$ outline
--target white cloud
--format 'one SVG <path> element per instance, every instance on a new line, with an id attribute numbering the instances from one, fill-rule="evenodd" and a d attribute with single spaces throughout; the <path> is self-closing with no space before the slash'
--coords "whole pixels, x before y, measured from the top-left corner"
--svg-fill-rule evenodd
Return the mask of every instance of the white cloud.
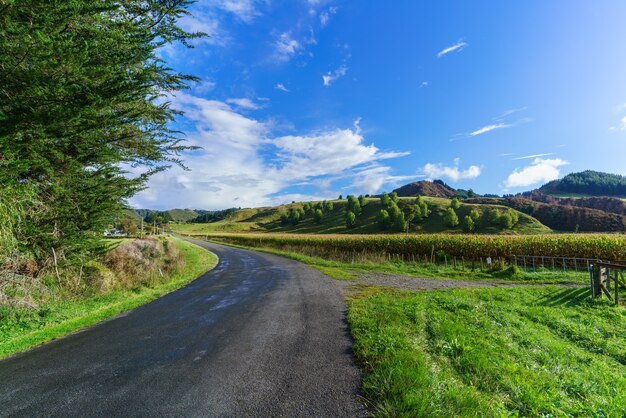
<path id="1" fill-rule="evenodd" d="M 504 112 L 499 116 L 494 119 L 495 121 L 499 121 L 513 114 L 527 110 L 528 108 L 529 107 L 525 106 L 524 107 L 509 109 Z"/>
<path id="2" fill-rule="evenodd" d="M 260 13 L 257 9 L 255 0 L 219 0 L 217 1 L 213 0 L 215 6 L 221 9 L 231 13 L 238 17 L 241 20 L 247 23 L 249 23 L 256 17 L 260 15 Z"/>
<path id="3" fill-rule="evenodd" d="M 623 116 L 617 126 L 613 126 L 609 127 L 609 131 L 615 132 L 618 131 L 626 131 L 626 116 Z M 615 114 L 623 114 L 626 109 L 626 103 L 622 104 L 614 107 L 613 110 Z"/>
<path id="4" fill-rule="evenodd" d="M 482 127 L 468 134 L 473 137 L 476 136 L 481 135 L 494 130 L 507 128 L 512 127 L 512 125 L 501 123 L 497 124 L 493 124 Z"/>
<path id="5" fill-rule="evenodd" d="M 543 153 L 541 154 L 537 154 L 519 157 L 513 158 L 510 159 L 513 160 L 518 160 L 529 159 L 533 159 L 541 157 L 550 156 L 555 154 L 553 153 Z"/>
<path id="6" fill-rule="evenodd" d="M 156 175 L 150 179 L 147 190 L 140 193 L 131 200 L 132 204 L 139 207 L 165 208 L 179 206 L 211 209 L 238 206 L 247 207 L 281 203 L 292 200 L 280 193 L 291 186 L 302 184 L 319 184 L 328 187 L 332 184 L 333 177 L 351 180 L 361 188 L 373 193 L 374 189 L 394 180 L 389 168 L 383 165 L 381 161 L 402 156 L 407 153 L 382 151 L 372 144 L 368 144 L 358 129 L 334 129 L 300 135 L 271 137 L 271 124 L 258 121 L 240 114 L 226 103 L 199 98 L 185 93 L 177 93 L 171 100 L 174 107 L 184 111 L 186 116 L 195 126 L 195 130 L 186 133 L 190 144 L 201 146 L 202 150 L 185 153 L 183 159 L 191 171 L 184 171 L 176 167 Z M 373 183 L 368 187 L 360 181 L 366 175 Z M 325 189 L 320 195 L 337 195 Z"/>
<path id="7" fill-rule="evenodd" d="M 281 83 L 277 83 L 275 87 L 275 89 L 280 90 L 284 92 L 290 92 L 290 90 Z"/>
<path id="8" fill-rule="evenodd" d="M 423 81 L 422 83 L 421 81 L 419 88 L 423 88 L 428 86 L 429 84 L 429 82 L 427 81 Z"/>
<path id="9" fill-rule="evenodd" d="M 322 76 L 324 86 L 328 87 L 334 82 L 341 77 L 342 77 L 347 73 L 348 69 L 349 68 L 345 65 L 341 65 L 338 69 L 332 72 L 328 72 L 328 73 Z"/>
<path id="10" fill-rule="evenodd" d="M 454 182 L 464 179 L 473 179 L 481 175 L 481 169 L 479 166 L 473 165 L 464 170 L 459 169 L 460 160 L 457 157 L 454 161 L 454 166 L 446 166 L 439 164 L 428 163 L 423 167 L 422 171 L 424 175 L 431 179 L 446 178 Z"/>
<path id="11" fill-rule="evenodd" d="M 179 21 L 180 26 L 185 30 L 189 32 L 201 32 L 206 34 L 207 36 L 194 40 L 193 43 L 200 44 L 205 44 L 221 46 L 225 46 L 228 42 L 228 37 L 223 29 L 221 29 L 219 19 L 212 14 L 204 10 L 198 10 L 192 14 L 182 16 Z"/>
<path id="12" fill-rule="evenodd" d="M 335 7 L 330 7 L 329 9 L 321 13 L 319 17 L 321 26 L 324 27 L 329 23 L 331 16 L 335 14 L 337 12 L 337 8 Z"/>
<path id="13" fill-rule="evenodd" d="M 288 32 L 284 32 L 278 36 L 274 43 L 275 55 L 278 60 L 282 62 L 288 61 L 302 49 L 302 46 L 300 42 L 292 38 Z"/>
<path id="14" fill-rule="evenodd" d="M 469 45 L 465 42 L 461 40 L 455 44 L 444 49 L 437 53 L 437 57 L 440 58 L 447 54 L 451 53 L 456 51 L 459 52 L 463 49 Z"/>
<path id="15" fill-rule="evenodd" d="M 557 158 L 553 159 L 548 159 L 536 158 L 530 165 L 520 169 L 516 169 L 509 175 L 504 184 L 505 189 L 525 187 L 541 183 L 545 183 L 552 180 L 558 179 L 560 175 L 560 171 L 559 167 L 569 164 L 567 161 Z"/>
<path id="16" fill-rule="evenodd" d="M 194 93 L 199 94 L 203 94 L 210 91 L 214 89 L 216 85 L 216 83 L 208 80 L 203 80 L 192 86 L 192 88 Z"/>
<path id="17" fill-rule="evenodd" d="M 375 164 L 370 166 L 365 167 L 357 172 L 351 185 L 351 189 L 356 190 L 356 193 L 363 194 L 374 194 L 381 190 L 386 185 L 390 188 L 394 188 L 402 182 L 413 180 L 420 176 L 395 176 L 391 174 L 391 167 Z"/>
<path id="18" fill-rule="evenodd" d="M 457 134 L 450 138 L 450 141 L 456 141 L 465 138 L 475 137 L 481 135 L 497 130 L 515 127 L 527 123 L 532 122 L 532 118 L 522 118 L 514 122 L 505 122 L 504 119 L 513 114 L 527 109 L 525 108 L 511 109 L 506 111 L 501 115 L 493 119 L 494 123 L 483 126 L 471 132 Z"/>
<path id="19" fill-rule="evenodd" d="M 253 110 L 259 109 L 260 107 L 258 104 L 247 98 L 231 98 L 226 100 L 227 103 L 236 105 L 237 106 L 241 108 Z"/>

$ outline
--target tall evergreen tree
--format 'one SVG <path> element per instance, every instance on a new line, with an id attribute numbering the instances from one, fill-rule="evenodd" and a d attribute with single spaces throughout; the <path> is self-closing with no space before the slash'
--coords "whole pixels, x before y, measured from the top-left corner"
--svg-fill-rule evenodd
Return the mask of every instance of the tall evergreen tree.
<path id="1" fill-rule="evenodd" d="M 47 205 L 44 215 L 25 219 L 29 236 L 19 239 L 34 258 L 45 259 L 53 250 L 64 255 L 78 254 L 98 247 L 100 235 L 122 209 L 124 200 L 143 188 L 149 176 L 174 164 L 182 164 L 178 153 L 189 148 L 182 143 L 180 134 L 167 127 L 177 113 L 162 97 L 186 86 L 194 77 L 173 71 L 158 55 L 158 48 L 176 41 L 188 46 L 190 40 L 203 34 L 185 32 L 176 22 L 187 13 L 191 0 L 102 0 L 98 1 L 78 0 L 56 1 L 22 0 L 0 2 L 0 182 L 5 188 L 33 190 L 38 199 Z M 123 169 L 130 166 L 145 168 L 140 174 L 132 177 Z"/>

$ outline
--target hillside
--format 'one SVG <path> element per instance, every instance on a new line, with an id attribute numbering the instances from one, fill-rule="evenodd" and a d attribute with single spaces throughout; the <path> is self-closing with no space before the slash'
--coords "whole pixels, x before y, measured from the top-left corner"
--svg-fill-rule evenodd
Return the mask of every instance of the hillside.
<path id="1" fill-rule="evenodd" d="M 427 196 L 431 197 L 450 198 L 457 196 L 457 192 L 452 188 L 440 181 L 420 181 L 407 184 L 392 191 L 395 192 L 401 197 Z"/>
<path id="2" fill-rule="evenodd" d="M 173 222 L 182 223 L 190 222 L 193 219 L 199 216 L 202 211 L 197 211 L 190 209 L 174 209 L 163 211 L 157 211 L 149 209 L 136 209 L 135 211 L 140 217 L 145 219 L 149 214 L 157 212 L 163 214 L 167 214 Z"/>
<path id="3" fill-rule="evenodd" d="M 588 170 L 582 172 L 569 174 L 561 179 L 552 181 L 542 186 L 538 191 L 543 194 L 561 196 L 601 196 L 626 197 L 626 177 L 619 175 Z"/>
<path id="4" fill-rule="evenodd" d="M 613 197 L 579 197 L 575 198 L 571 197 L 557 197 L 541 193 L 534 191 L 523 195 L 523 197 L 534 201 L 545 203 L 561 205 L 583 207 L 621 215 L 626 215 L 626 200 Z"/>
<path id="5" fill-rule="evenodd" d="M 626 231 L 626 217 L 618 214 L 605 212 L 600 210 L 583 207 L 557 204 L 555 203 L 544 203 L 519 197 L 510 197 L 508 198 L 478 198 L 466 200 L 467 203 L 482 204 L 497 204 L 510 207 L 520 211 L 531 215 L 543 224 L 556 231 L 569 232 L 622 232 Z"/>
<path id="6" fill-rule="evenodd" d="M 296 225 L 281 223 L 281 216 L 292 210 L 305 207 L 303 202 L 273 207 L 242 209 L 232 213 L 226 220 L 203 224 L 170 225 L 174 232 L 190 234 L 202 234 L 216 232 L 241 232 L 245 231 L 258 232 L 338 234 L 366 234 L 389 233 L 394 231 L 380 229 L 376 218 L 382 207 L 380 199 L 370 198 L 362 209 L 362 213 L 357 219 L 357 226 L 348 230 L 345 223 L 346 200 L 332 201 L 333 206 L 332 210 L 325 210 L 321 222 L 316 224 L 312 214 L 308 214 Z M 461 221 L 472 209 L 476 209 L 482 217 L 477 222 L 476 233 L 501 234 L 499 233 L 516 234 L 548 233 L 552 231 L 529 215 L 516 211 L 520 221 L 511 229 L 504 229 L 498 225 L 494 226 L 486 219 L 490 211 L 498 210 L 503 214 L 507 207 L 490 204 L 484 205 L 463 203 L 456 212 Z M 450 206 L 450 199 L 425 197 L 431 214 L 421 222 L 411 224 L 410 233 L 459 233 L 463 231 L 460 225 L 453 228 L 445 226 L 443 218 L 445 213 Z M 401 198 L 398 204 L 400 208 L 414 202 L 414 198 Z"/>

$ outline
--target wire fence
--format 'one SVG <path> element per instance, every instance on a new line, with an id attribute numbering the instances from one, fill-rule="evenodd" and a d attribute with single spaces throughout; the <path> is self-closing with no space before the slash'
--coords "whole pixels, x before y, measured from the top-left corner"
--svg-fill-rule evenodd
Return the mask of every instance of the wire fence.
<path id="1" fill-rule="evenodd" d="M 593 258 L 554 257 L 544 256 L 513 255 L 512 260 L 513 264 L 520 268 L 528 270 L 546 269 L 550 270 L 575 271 L 589 271 L 590 266 L 601 261 L 601 260 Z"/>

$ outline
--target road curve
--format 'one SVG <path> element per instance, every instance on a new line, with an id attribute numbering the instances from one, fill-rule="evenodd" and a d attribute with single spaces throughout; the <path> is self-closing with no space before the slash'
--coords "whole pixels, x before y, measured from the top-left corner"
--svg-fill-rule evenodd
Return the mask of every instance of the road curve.
<path id="1" fill-rule="evenodd" d="M 18 355 L 0 361 L 0 416 L 186 416 L 362 416 L 366 412 L 357 400 L 361 376 L 351 354 L 351 343 L 345 318 L 345 304 L 333 281 L 315 270 L 297 262 L 272 255 L 189 240 L 218 254 L 220 261 L 214 270 L 203 275 L 184 288 L 113 319 Z"/>

